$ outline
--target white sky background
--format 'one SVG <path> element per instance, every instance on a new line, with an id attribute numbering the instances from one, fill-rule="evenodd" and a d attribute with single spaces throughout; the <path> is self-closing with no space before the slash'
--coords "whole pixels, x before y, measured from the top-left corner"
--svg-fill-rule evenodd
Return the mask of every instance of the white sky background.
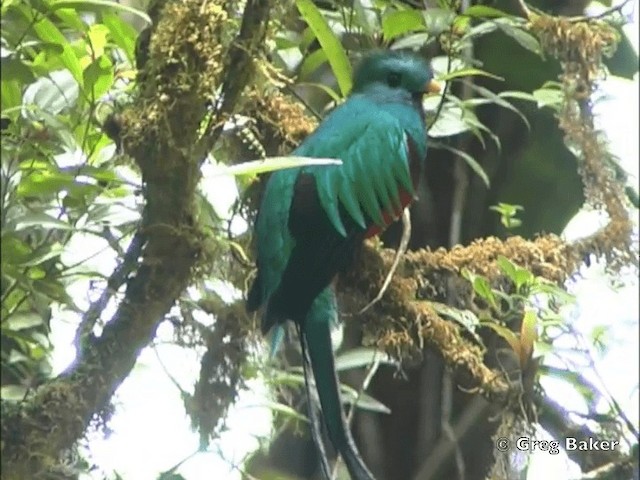
<path id="1" fill-rule="evenodd" d="M 157 355 L 150 347 L 143 351 L 133 372 L 118 390 L 114 400 L 116 412 L 109 424 L 113 433 L 105 439 L 95 433 L 89 437 L 92 459 L 107 474 L 115 470 L 126 480 L 155 480 L 159 472 L 169 469 L 195 452 L 198 447 L 198 435 L 192 432 L 178 392 L 158 361 L 158 354 L 169 372 L 189 392 L 199 372 L 198 353 L 167 344 L 157 346 Z M 639 419 L 638 406 L 638 359 L 640 348 L 638 344 L 638 278 L 632 275 L 624 279 L 627 285 L 615 290 L 602 272 L 601 265 L 584 271 L 584 278 L 573 285 L 572 290 L 579 298 L 574 323 L 587 336 L 594 326 L 604 324 L 611 325 L 607 342 L 611 349 L 603 356 L 594 353 L 597 366 L 607 388 L 637 427 Z M 240 479 L 239 473 L 233 469 L 232 464 L 241 462 L 245 454 L 259 446 L 255 436 L 266 436 L 272 427 L 269 408 L 259 406 L 266 389 L 258 382 L 252 382 L 252 391 L 243 393 L 228 418 L 229 431 L 223 434 L 220 442 L 211 446 L 212 453 L 199 453 L 184 463 L 178 471 L 189 480 Z M 613 151 L 618 155 L 637 186 L 638 180 L 638 103 L 638 75 L 632 82 L 610 77 L 601 87 L 611 98 L 596 104 L 600 128 L 606 131 Z M 52 338 L 55 346 L 53 359 L 54 373 L 62 371 L 75 358 L 72 342 L 78 320 L 74 315 L 54 315 Z M 568 465 L 564 454 L 552 456 L 545 453 L 535 455 L 530 470 L 530 479 L 563 480 L 578 472 L 575 466 Z M 595 231 L 605 219 L 593 212 L 580 212 L 569 225 L 565 233 L 568 238 L 577 238 Z M 562 399 L 563 405 L 580 410 L 581 402 L 571 388 L 560 382 L 547 381 L 543 383 L 552 396 Z M 235 191 L 234 179 L 217 177 L 203 182 L 214 191 Z M 626 27 L 629 36 L 638 50 L 638 13 L 636 7 L 633 14 L 634 23 Z M 88 305 L 86 285 L 80 285 L 72 295 L 81 308 Z M 101 258 L 94 263 L 97 269 L 108 275 L 114 265 L 114 258 Z M 171 326 L 165 321 L 158 330 L 158 339 L 171 340 Z M 85 243 L 71 250 L 86 255 L 89 250 L 105 248 L 98 243 L 89 246 Z M 586 372 L 587 377 L 600 386 L 600 380 L 590 372 Z M 228 209 L 217 197 L 216 201 L 220 210 Z M 103 478 L 100 473 L 85 478 Z"/>

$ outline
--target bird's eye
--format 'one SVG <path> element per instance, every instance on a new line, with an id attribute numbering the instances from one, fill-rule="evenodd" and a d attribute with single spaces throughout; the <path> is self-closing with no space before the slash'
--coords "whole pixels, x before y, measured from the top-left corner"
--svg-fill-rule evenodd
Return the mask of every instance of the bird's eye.
<path id="1" fill-rule="evenodd" d="M 399 86 L 401 82 L 401 76 L 399 73 L 395 72 L 390 72 L 387 78 L 387 83 L 390 87 L 394 88 Z"/>

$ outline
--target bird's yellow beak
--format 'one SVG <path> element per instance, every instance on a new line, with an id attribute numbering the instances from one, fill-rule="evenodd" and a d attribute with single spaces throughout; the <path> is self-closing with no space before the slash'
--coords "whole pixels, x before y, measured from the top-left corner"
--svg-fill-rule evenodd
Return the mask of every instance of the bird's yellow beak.
<path id="1" fill-rule="evenodd" d="M 434 80 L 430 80 L 425 86 L 424 91 L 426 93 L 439 94 L 442 90 L 442 88 L 440 84 Z"/>

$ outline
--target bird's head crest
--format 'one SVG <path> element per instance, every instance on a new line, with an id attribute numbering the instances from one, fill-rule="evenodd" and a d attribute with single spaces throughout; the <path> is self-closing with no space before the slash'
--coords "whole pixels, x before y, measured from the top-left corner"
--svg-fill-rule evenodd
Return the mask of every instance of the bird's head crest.
<path id="1" fill-rule="evenodd" d="M 403 89 L 413 94 L 437 91 L 438 87 L 433 80 L 433 72 L 427 61 L 413 53 L 404 51 L 381 50 L 368 54 L 361 62 L 354 75 L 353 92 L 359 92 L 366 90 L 369 86 L 382 84 L 395 89 Z"/>

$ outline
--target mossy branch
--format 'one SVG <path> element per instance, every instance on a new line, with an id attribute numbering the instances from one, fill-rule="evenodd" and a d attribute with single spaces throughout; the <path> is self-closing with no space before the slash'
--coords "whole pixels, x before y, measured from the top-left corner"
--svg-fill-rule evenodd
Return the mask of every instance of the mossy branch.
<path id="1" fill-rule="evenodd" d="M 123 115 L 122 143 L 127 153 L 134 159 L 142 174 L 146 204 L 140 228 L 145 239 L 138 268 L 127 278 L 124 298 L 100 335 L 86 331 L 74 364 L 63 374 L 41 386 L 33 395 L 15 407 L 3 404 L 2 443 L 3 477 L 8 480 L 45 478 L 55 467 L 61 453 L 80 439 L 91 422 L 110 410 L 110 401 L 116 389 L 131 372 L 141 350 L 151 342 L 160 323 L 189 283 L 200 264 L 207 261 L 207 236 L 200 227 L 195 206 L 196 187 L 200 178 L 200 157 L 196 149 L 200 127 L 217 86 L 237 80 L 224 78 L 222 64 L 227 52 L 223 39 L 233 27 L 221 1 L 185 0 L 181 2 L 161 3 L 157 22 L 149 36 L 148 51 L 138 76 L 138 97 Z"/>

